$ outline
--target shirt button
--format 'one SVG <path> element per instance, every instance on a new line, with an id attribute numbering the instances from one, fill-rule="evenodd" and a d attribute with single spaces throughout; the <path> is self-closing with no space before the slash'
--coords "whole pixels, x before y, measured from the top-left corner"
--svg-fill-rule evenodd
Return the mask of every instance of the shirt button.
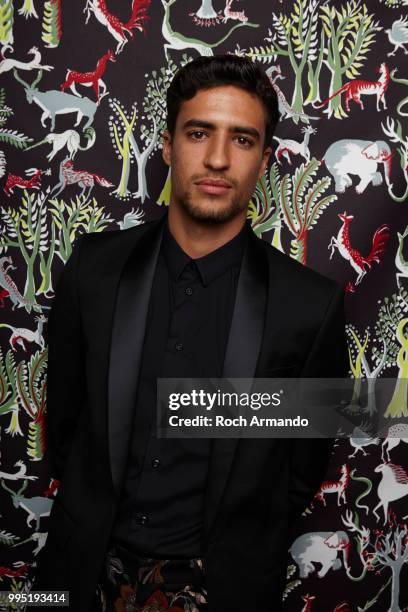
<path id="1" fill-rule="evenodd" d="M 151 465 L 152 463 L 152 467 L 156 469 L 157 468 L 161 465 L 159 464 L 161 464 L 160 459 L 156 458 L 154 460 L 153 458 Z"/>
<path id="2" fill-rule="evenodd" d="M 138 514 L 136 517 L 136 522 L 141 525 L 145 525 L 148 521 L 149 520 L 147 515 L 143 514 Z"/>
<path id="3" fill-rule="evenodd" d="M 177 342 L 175 345 L 175 348 L 177 351 L 181 351 L 183 348 L 183 344 L 181 342 Z"/>
<path id="4" fill-rule="evenodd" d="M 185 293 L 190 296 L 191 295 L 193 294 L 193 289 L 191 287 L 187 287 L 185 290 Z"/>

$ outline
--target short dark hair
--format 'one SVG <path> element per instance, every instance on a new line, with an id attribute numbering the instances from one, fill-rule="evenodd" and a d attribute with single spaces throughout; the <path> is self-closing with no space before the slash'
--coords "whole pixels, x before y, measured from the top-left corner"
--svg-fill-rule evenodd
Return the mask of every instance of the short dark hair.
<path id="1" fill-rule="evenodd" d="M 221 86 L 232 85 L 238 87 L 258 96 L 264 106 L 266 117 L 265 137 L 264 148 L 270 146 L 272 135 L 279 118 L 278 102 L 277 97 L 269 79 L 261 65 L 246 58 L 234 55 L 216 55 L 209 57 L 199 57 L 186 64 L 177 71 L 167 90 L 167 130 L 173 135 L 181 103 L 194 97 L 198 91 Z"/>

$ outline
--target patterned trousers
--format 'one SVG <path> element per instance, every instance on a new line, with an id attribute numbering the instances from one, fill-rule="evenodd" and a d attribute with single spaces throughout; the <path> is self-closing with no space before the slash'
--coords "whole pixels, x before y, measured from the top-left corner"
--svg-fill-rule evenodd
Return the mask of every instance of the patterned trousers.
<path id="1" fill-rule="evenodd" d="M 205 573 L 202 559 L 164 560 L 153 559 L 131 556 L 118 547 L 113 547 L 107 553 L 99 580 L 92 612 L 207 612 L 207 595 L 205 587 Z"/>

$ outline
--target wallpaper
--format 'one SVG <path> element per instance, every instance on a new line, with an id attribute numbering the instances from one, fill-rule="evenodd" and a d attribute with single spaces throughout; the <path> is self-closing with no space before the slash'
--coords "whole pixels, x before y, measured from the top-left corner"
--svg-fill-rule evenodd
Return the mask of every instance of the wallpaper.
<path id="1" fill-rule="evenodd" d="M 194 57 L 228 52 L 262 62 L 278 98 L 281 117 L 275 132 L 270 164 L 251 199 L 248 212 L 255 234 L 281 251 L 344 285 L 351 378 L 355 378 L 351 410 L 383 377 L 395 377 L 395 389 L 384 413 L 390 429 L 386 438 L 363 438 L 357 427 L 355 437 L 337 441 L 327 478 L 297 524 L 292 526 L 284 608 L 294 612 L 408 611 L 407 567 L 408 551 L 408 428 L 398 420 L 408 415 L 407 396 L 408 354 L 408 63 L 408 0 L 257 0 L 80 0 L 0 0 L 0 590 L 27 591 L 31 588 L 37 556 L 46 541 L 48 519 L 58 484 L 47 469 L 44 421 L 46 413 L 47 321 L 58 276 L 71 254 L 73 241 L 82 233 L 124 229 L 161 217 L 169 203 L 171 177 L 161 157 L 166 89 L 176 70 Z M 379 409 L 371 399 L 363 409 L 370 417 Z"/>

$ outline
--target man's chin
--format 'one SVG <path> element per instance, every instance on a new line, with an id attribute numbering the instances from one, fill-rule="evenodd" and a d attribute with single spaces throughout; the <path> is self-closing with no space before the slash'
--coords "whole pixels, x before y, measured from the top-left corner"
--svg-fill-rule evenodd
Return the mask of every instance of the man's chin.
<path id="1" fill-rule="evenodd" d="M 232 203 L 224 204 L 220 202 L 219 206 L 215 206 L 214 202 L 208 203 L 205 202 L 192 204 L 192 203 L 185 200 L 181 202 L 182 207 L 192 219 L 204 223 L 213 224 L 225 222 L 229 221 L 237 216 L 241 211 L 239 207 Z"/>

